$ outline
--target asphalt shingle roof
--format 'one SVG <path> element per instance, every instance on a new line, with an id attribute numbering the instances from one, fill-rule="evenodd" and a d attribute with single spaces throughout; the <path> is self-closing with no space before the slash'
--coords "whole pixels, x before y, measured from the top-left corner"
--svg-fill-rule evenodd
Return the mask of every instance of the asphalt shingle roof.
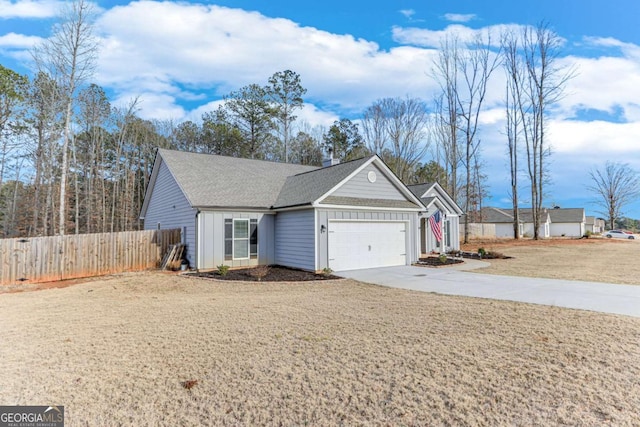
<path id="1" fill-rule="evenodd" d="M 367 157 L 347 162 L 332 166 L 314 170 L 288 177 L 273 206 L 275 208 L 279 208 L 309 204 L 316 200 L 326 193 L 346 178 L 374 156 Z"/>
<path id="2" fill-rule="evenodd" d="M 482 208 L 481 214 L 483 223 L 509 223 L 513 222 L 513 214 L 512 209 L 504 209 L 492 207 Z M 519 219 L 521 223 L 529 223 L 533 222 L 533 214 L 531 208 L 519 208 Z M 542 222 L 546 222 L 551 210 L 542 208 L 541 217 Z"/>
<path id="3" fill-rule="evenodd" d="M 549 209 L 548 211 L 551 217 L 551 221 L 554 223 L 569 223 L 582 222 L 585 218 L 584 212 L 584 208 L 560 208 L 558 209 Z"/>
<path id="4" fill-rule="evenodd" d="M 501 209 L 492 207 L 482 208 L 481 215 L 483 223 L 509 223 L 513 222 L 513 216 L 511 213 Z"/>
<path id="5" fill-rule="evenodd" d="M 287 178 L 297 174 L 318 170 L 317 167 L 205 154 L 183 152 L 163 149 L 159 149 L 158 153 L 176 179 L 192 206 L 197 207 L 229 207 L 252 208 L 269 208 L 273 206 L 279 195 Z"/>
<path id="6" fill-rule="evenodd" d="M 422 184 L 417 184 L 409 185 L 407 186 L 414 195 L 419 198 L 423 198 L 422 197 L 426 191 L 434 185 L 434 183 L 420 183 Z"/>
<path id="7" fill-rule="evenodd" d="M 259 208 L 264 209 L 306 205 L 315 201 L 345 179 L 374 156 L 371 156 L 324 168 L 241 158 L 159 149 L 158 152 L 190 202 L 193 207 Z"/>

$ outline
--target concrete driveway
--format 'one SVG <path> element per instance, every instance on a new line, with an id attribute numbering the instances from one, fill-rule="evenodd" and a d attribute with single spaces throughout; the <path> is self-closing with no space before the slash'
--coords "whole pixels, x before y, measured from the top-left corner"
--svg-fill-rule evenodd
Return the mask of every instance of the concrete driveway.
<path id="1" fill-rule="evenodd" d="M 403 266 L 335 272 L 337 275 L 361 281 L 390 287 L 451 295 L 496 299 L 579 309 L 640 317 L 640 286 L 535 278 L 482 274 L 465 271 L 480 267 L 486 264 L 480 261 L 466 260 L 464 264 L 457 266 L 438 268 Z"/>

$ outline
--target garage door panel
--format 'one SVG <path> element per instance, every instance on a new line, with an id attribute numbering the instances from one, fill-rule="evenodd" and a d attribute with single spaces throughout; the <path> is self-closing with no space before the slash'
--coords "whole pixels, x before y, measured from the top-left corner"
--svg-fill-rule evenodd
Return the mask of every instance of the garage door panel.
<path id="1" fill-rule="evenodd" d="M 328 247 L 329 251 L 329 267 L 336 271 L 352 269 L 372 268 L 386 266 L 402 265 L 406 264 L 406 223 L 401 222 L 331 221 L 329 227 Z"/>

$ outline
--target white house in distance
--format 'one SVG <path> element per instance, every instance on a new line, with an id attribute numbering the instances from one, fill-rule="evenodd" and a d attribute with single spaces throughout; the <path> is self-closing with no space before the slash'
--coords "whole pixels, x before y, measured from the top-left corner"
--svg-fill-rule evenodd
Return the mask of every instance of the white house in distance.
<path id="1" fill-rule="evenodd" d="M 557 207 L 552 209 L 542 209 L 539 227 L 539 237 L 543 238 L 554 237 L 582 237 L 585 233 L 586 229 L 584 208 L 561 208 Z M 482 223 L 495 225 L 495 237 L 502 238 L 514 238 L 513 221 L 513 209 L 508 209 L 491 207 L 487 207 L 482 209 L 481 213 Z M 528 208 L 523 208 L 519 210 L 519 224 L 520 236 L 533 237 L 533 222 L 532 209 Z"/>
<path id="2" fill-rule="evenodd" d="M 551 222 L 550 229 L 551 236 L 558 237 L 562 236 L 571 237 L 583 237 L 586 231 L 586 220 L 584 208 L 563 208 L 556 207 L 548 210 Z"/>
<path id="3" fill-rule="evenodd" d="M 239 267 L 275 264 L 313 271 L 329 268 L 335 271 L 409 264 L 416 262 L 420 256 L 422 239 L 429 240 L 429 231 L 420 227 L 421 218 L 434 213 L 437 207 L 443 210 L 445 236 L 449 235 L 449 246 L 456 246 L 457 209 L 452 206 L 438 186 L 430 186 L 434 199 L 425 202 L 419 197 L 400 181 L 379 157 L 375 155 L 339 164 L 331 158 L 323 168 L 308 166 L 158 149 L 141 213 L 145 229 L 181 228 L 187 250 L 186 257 L 193 269 L 213 269 L 220 265 Z"/>
<path id="4" fill-rule="evenodd" d="M 592 216 L 585 216 L 585 232 L 588 231 L 595 234 L 605 232 L 605 222 L 603 219 Z"/>

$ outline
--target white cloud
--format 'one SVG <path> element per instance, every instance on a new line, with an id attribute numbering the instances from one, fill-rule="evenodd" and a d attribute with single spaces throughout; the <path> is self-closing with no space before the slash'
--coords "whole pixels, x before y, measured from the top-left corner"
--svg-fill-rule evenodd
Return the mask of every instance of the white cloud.
<path id="1" fill-rule="evenodd" d="M 403 9 L 399 11 L 402 15 L 409 19 L 411 19 L 415 14 L 415 10 L 411 9 Z"/>
<path id="2" fill-rule="evenodd" d="M 309 103 L 305 103 L 302 110 L 296 112 L 297 120 L 302 123 L 306 123 L 328 128 L 332 125 L 334 121 L 339 120 L 339 116 L 332 112 L 324 111 L 320 109 L 316 106 Z"/>
<path id="3" fill-rule="evenodd" d="M 477 15 L 473 14 L 464 14 L 448 13 L 444 15 L 444 17 L 447 21 L 456 22 L 468 22 L 475 19 Z"/>
<path id="4" fill-rule="evenodd" d="M 509 31 L 520 33 L 525 26 L 517 24 L 503 24 L 487 26 L 482 28 L 474 29 L 464 25 L 456 24 L 452 24 L 441 30 L 433 30 L 424 28 L 410 27 L 394 27 L 392 30 L 393 38 L 397 43 L 408 44 L 416 46 L 435 48 L 439 48 L 443 39 L 450 37 L 455 37 L 462 43 L 468 43 L 472 42 L 478 37 L 484 37 L 491 36 L 491 44 L 494 46 L 499 46 L 501 33 Z"/>
<path id="5" fill-rule="evenodd" d="M 638 59 L 640 58 L 640 46 L 632 43 L 623 42 L 614 38 L 610 37 L 584 37 L 584 41 L 588 44 L 594 46 L 606 48 L 618 48 L 624 55 L 628 57 L 632 57 Z"/>
<path id="6" fill-rule="evenodd" d="M 557 64 L 567 69 L 574 66 L 575 76 L 567 82 L 564 97 L 560 100 L 559 105 L 567 116 L 573 116 L 581 109 L 592 109 L 612 113 L 618 109 L 622 110 L 624 120 L 631 121 L 640 121 L 639 105 L 640 99 L 640 62 L 631 57 L 602 56 L 597 58 L 588 58 L 572 56 L 563 58 Z"/>
<path id="7" fill-rule="evenodd" d="M 176 98 L 168 94 L 153 92 L 127 92 L 119 94 L 116 98 L 111 100 L 112 106 L 121 109 L 126 110 L 135 102 L 135 110 L 140 118 L 149 120 L 153 119 L 178 121 L 184 119 L 186 115 L 186 111 L 176 103 Z"/>
<path id="8" fill-rule="evenodd" d="M 37 18 L 35 19 L 49 18 L 57 16 L 62 6 L 65 2 L 57 0 L 19 0 L 15 1 L 7 0 L 0 0 L 0 18 L 6 19 L 19 18 Z"/>
<path id="9" fill-rule="evenodd" d="M 626 161 L 625 159 L 635 159 L 640 167 L 640 145 L 637 140 L 640 133 L 640 122 L 624 123 L 618 123 L 603 121 L 589 121 L 565 120 L 557 121 L 553 120 L 549 124 L 549 136 L 552 143 L 554 152 L 563 153 L 580 153 L 588 155 L 597 162 L 603 159 L 618 161 Z"/>
<path id="10" fill-rule="evenodd" d="M 13 32 L 0 36 L 0 47 L 7 48 L 11 48 L 28 49 L 34 46 L 42 41 L 43 39 L 39 37 L 33 36 L 29 36 L 21 34 L 17 34 Z"/>
<path id="11" fill-rule="evenodd" d="M 379 97 L 430 93 L 434 83 L 424 74 L 430 67 L 433 51 L 406 46 L 384 51 L 375 43 L 345 35 L 333 34 L 310 27 L 302 27 L 290 20 L 269 18 L 255 12 L 212 6 L 165 2 L 141 2 L 113 8 L 102 15 L 97 24 L 99 33 L 104 34 L 97 76 L 99 83 L 123 92 L 162 92 L 179 98 L 191 91 L 206 92 L 213 97 L 222 95 L 247 84 L 256 83 L 263 84 L 275 72 L 290 68 L 299 73 L 308 92 L 306 99 L 310 102 L 320 101 L 347 109 L 361 109 Z"/>

